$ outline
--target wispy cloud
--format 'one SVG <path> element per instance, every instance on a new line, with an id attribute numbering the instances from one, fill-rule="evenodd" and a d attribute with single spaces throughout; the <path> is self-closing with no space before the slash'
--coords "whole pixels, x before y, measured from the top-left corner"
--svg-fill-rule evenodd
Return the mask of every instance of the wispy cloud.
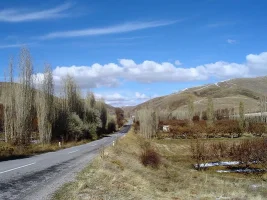
<path id="1" fill-rule="evenodd" d="M 89 36 L 102 35 L 130 32 L 145 29 L 158 27 L 165 26 L 177 23 L 178 22 L 182 20 L 177 20 L 175 21 L 160 21 L 140 22 L 130 22 L 122 24 L 111 26 L 100 28 L 91 28 L 80 30 L 72 30 L 59 32 L 55 32 L 39 37 L 42 39 L 66 38 L 75 37 Z"/>
<path id="2" fill-rule="evenodd" d="M 232 44 L 234 44 L 238 41 L 231 39 L 227 39 L 227 43 Z"/>
<path id="3" fill-rule="evenodd" d="M 131 40 L 142 39 L 151 37 L 149 36 L 134 36 L 132 37 L 125 37 L 117 38 L 114 40 L 125 41 Z"/>
<path id="4" fill-rule="evenodd" d="M 225 26 L 232 25 L 236 24 L 236 22 L 232 22 L 228 21 L 230 22 L 218 22 L 205 25 L 209 28 L 216 28 Z"/>
<path id="5" fill-rule="evenodd" d="M 73 7 L 71 3 L 67 3 L 48 9 L 44 10 L 40 10 L 36 11 L 25 9 L 8 9 L 0 10 L 0 22 L 21 22 L 30 21 L 41 20 L 58 18 L 67 16 L 67 14 L 63 12 Z"/>
<path id="6" fill-rule="evenodd" d="M 20 48 L 20 47 L 32 45 L 34 43 L 21 43 L 17 44 L 9 44 L 1 45 L 0 43 L 0 49 L 13 48 Z"/>

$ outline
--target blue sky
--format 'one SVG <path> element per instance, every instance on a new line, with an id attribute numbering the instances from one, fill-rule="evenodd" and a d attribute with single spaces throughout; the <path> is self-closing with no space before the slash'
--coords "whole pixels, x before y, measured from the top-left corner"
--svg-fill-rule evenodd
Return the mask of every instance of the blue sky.
<path id="1" fill-rule="evenodd" d="M 133 105 L 147 100 L 153 97 L 169 94 L 190 87 L 219 81 L 231 78 L 267 75 L 267 26 L 266 1 L 262 0 L 133 0 L 111 0 L 65 1 L 49 0 L 45 1 L 25 0 L 12 0 L 8 1 L 0 1 L 0 38 L 0 54 L 1 78 L 11 56 L 18 57 L 19 50 L 23 44 L 30 48 L 36 73 L 42 74 L 44 63 L 50 63 L 54 70 L 55 81 L 58 86 L 60 79 L 68 74 L 73 75 L 84 91 L 92 90 L 100 97 L 104 97 L 108 103 L 118 106 Z"/>

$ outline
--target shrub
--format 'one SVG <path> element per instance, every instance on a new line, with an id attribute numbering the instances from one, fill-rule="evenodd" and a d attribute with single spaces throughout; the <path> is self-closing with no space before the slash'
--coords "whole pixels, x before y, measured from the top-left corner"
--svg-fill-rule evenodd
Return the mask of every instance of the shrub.
<path id="1" fill-rule="evenodd" d="M 242 131 L 239 125 L 239 122 L 235 120 L 219 120 L 221 121 L 216 121 L 214 127 L 208 131 L 209 134 L 213 133 L 215 135 L 220 135 L 231 134 L 229 135 L 238 134 L 240 136 L 242 132 Z"/>
<path id="2" fill-rule="evenodd" d="M 4 146 L 0 146 L 0 158 L 10 156 L 14 153 L 14 148 L 13 147 L 6 144 L 2 145 Z"/>
<path id="3" fill-rule="evenodd" d="M 214 143 L 210 145 L 210 148 L 211 158 L 221 161 L 222 159 L 230 157 L 229 156 L 229 145 L 227 143 L 223 142 L 218 142 L 220 143 Z"/>
<path id="4" fill-rule="evenodd" d="M 109 121 L 108 124 L 107 128 L 108 132 L 108 133 L 112 133 L 116 131 L 116 124 L 114 120 L 113 119 Z"/>
<path id="5" fill-rule="evenodd" d="M 137 133 L 140 129 L 140 122 L 138 121 L 136 121 L 133 126 L 134 128 L 134 132 Z"/>
<path id="6" fill-rule="evenodd" d="M 193 116 L 193 122 L 197 122 L 200 121 L 200 117 L 198 115 L 194 115 L 196 116 Z"/>
<path id="7" fill-rule="evenodd" d="M 141 154 L 140 158 L 143 165 L 145 166 L 149 166 L 153 168 L 157 168 L 156 169 L 160 166 L 161 162 L 161 159 L 159 154 L 152 148 L 146 148 Z"/>
<path id="8" fill-rule="evenodd" d="M 82 137 L 83 133 L 84 126 L 83 122 L 80 118 L 76 113 L 71 113 L 68 118 L 68 131 L 70 135 L 74 138 L 75 138 L 76 141 Z"/>
<path id="9" fill-rule="evenodd" d="M 236 143 L 219 142 L 210 144 L 205 144 L 204 140 L 192 140 L 191 147 L 192 158 L 193 158 L 197 165 L 195 166 L 200 170 L 200 163 L 204 163 L 208 161 L 215 161 L 228 160 L 239 161 L 241 165 L 248 167 L 252 164 L 258 164 L 265 168 L 266 170 L 267 166 L 267 141 L 264 137 L 260 139 L 248 140 L 244 140 L 240 142 Z"/>
<path id="10" fill-rule="evenodd" d="M 203 163 L 204 163 L 211 159 L 210 156 L 209 146 L 206 145 L 204 141 L 199 139 L 194 139 L 196 140 L 192 140 L 191 144 L 190 148 L 191 147 L 192 158 L 195 160 L 196 164 L 196 168 L 199 169 L 200 169 L 200 164 Z"/>
<path id="11" fill-rule="evenodd" d="M 265 123 L 254 123 L 250 122 L 248 128 L 248 132 L 249 132 L 257 136 L 262 136 L 263 133 L 266 133 L 266 127 Z"/>
<path id="12" fill-rule="evenodd" d="M 88 126 L 90 137 L 91 139 L 96 140 L 98 138 L 97 133 L 97 126 L 94 124 L 88 124 Z"/>

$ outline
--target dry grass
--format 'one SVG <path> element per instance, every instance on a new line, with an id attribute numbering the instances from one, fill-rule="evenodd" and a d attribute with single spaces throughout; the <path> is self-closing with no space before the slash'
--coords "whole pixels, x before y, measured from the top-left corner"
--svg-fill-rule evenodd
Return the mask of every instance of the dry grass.
<path id="1" fill-rule="evenodd" d="M 140 156 L 142 152 L 142 145 L 146 145 L 146 141 L 133 133 L 133 131 L 125 137 L 119 140 L 116 145 L 105 150 L 101 157 L 97 157 L 94 161 L 77 176 L 77 181 L 67 184 L 56 193 L 54 199 L 60 200 L 69 199 L 79 200 L 92 199 L 171 199 L 175 200 L 192 199 L 267 199 L 267 183 L 263 182 L 261 178 L 253 175 L 231 174 L 216 174 L 211 170 L 202 172 L 192 169 L 192 162 L 190 152 L 190 140 L 175 140 L 171 139 L 163 140 L 151 140 L 150 145 L 161 155 L 162 163 L 158 169 L 143 166 L 140 160 Z"/>
<path id="2" fill-rule="evenodd" d="M 69 142 L 62 145 L 61 148 L 59 147 L 58 143 L 47 144 L 41 145 L 43 144 L 32 144 L 28 146 L 17 146 L 11 145 L 7 143 L 3 142 L 0 141 L 0 161 L 14 159 L 18 158 L 27 157 L 38 154 L 47 152 L 51 152 L 56 151 L 60 149 L 68 148 L 70 147 L 79 145 L 84 144 L 89 142 L 89 140 L 81 140 L 83 141 L 75 142 Z"/>

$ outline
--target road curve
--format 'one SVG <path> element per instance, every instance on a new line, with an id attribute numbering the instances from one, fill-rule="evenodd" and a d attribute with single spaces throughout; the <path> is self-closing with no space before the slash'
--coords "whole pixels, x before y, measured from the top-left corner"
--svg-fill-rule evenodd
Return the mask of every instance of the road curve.
<path id="1" fill-rule="evenodd" d="M 110 145 L 116 140 L 128 132 L 130 128 L 130 124 L 125 126 L 118 132 L 102 139 L 85 144 L 53 152 L 45 153 L 27 158 L 0 162 L 0 200 L 45 200 L 50 199 L 55 190 L 57 189 L 65 183 L 74 179 L 76 173 L 80 171 L 98 154 L 100 148 Z"/>

